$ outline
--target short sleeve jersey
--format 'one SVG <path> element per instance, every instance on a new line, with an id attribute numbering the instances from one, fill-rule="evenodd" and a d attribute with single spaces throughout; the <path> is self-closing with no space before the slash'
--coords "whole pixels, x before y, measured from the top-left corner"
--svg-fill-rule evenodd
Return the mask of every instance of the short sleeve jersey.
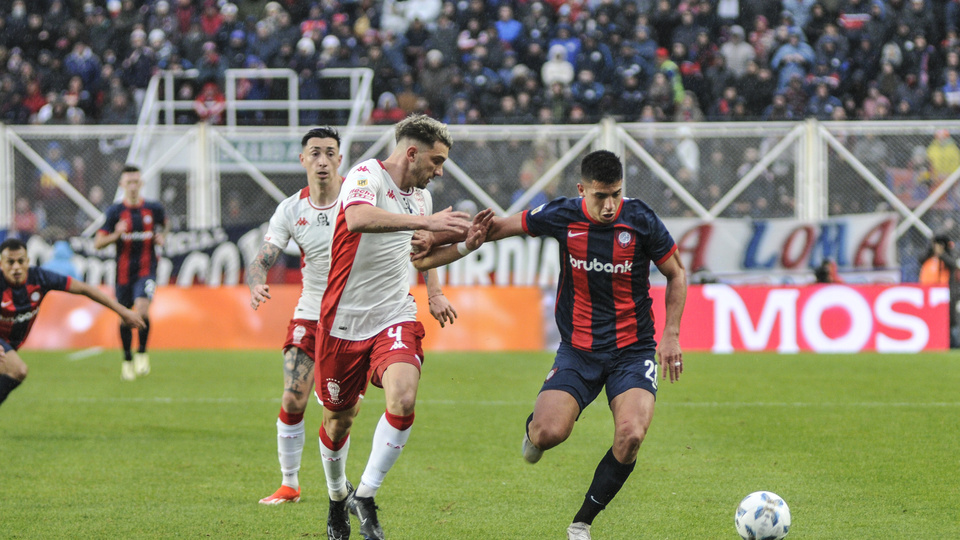
<path id="1" fill-rule="evenodd" d="M 416 320 L 416 305 L 409 291 L 409 259 L 412 231 L 361 234 L 347 229 L 344 213 L 345 209 L 353 205 L 363 204 L 372 205 L 395 214 L 428 215 L 432 212 L 432 200 L 429 192 L 416 188 L 407 192 L 401 191 L 378 160 L 372 159 L 358 164 L 345 177 L 340 194 L 341 211 L 338 215 L 331 248 L 331 263 L 327 289 L 323 297 L 320 325 L 334 337 L 354 341 L 369 339 L 393 324 Z"/>
<path id="2" fill-rule="evenodd" d="M 666 261 L 677 249 L 675 242 L 658 216 L 644 203 L 635 199 L 624 199 L 614 221 L 608 225 L 595 222 L 589 216 L 583 198 L 560 198 L 522 214 L 523 230 L 533 236 L 552 236 L 560 243 L 561 273 L 559 279 L 555 315 L 562 340 L 576 348 L 587 351 L 608 351 L 638 343 L 655 349 L 654 324 L 649 287 L 649 266 L 651 261 L 658 265 Z"/>
<path id="3" fill-rule="evenodd" d="M 12 286 L 0 273 L 0 337 L 9 343 L 16 351 L 26 339 L 35 321 L 40 304 L 47 292 L 52 291 L 64 291 L 68 289 L 72 278 L 42 268 L 32 267 L 28 269 L 26 282 L 19 286 Z"/>
<path id="4" fill-rule="evenodd" d="M 100 230 L 106 234 L 111 234 L 119 221 L 127 222 L 127 230 L 116 243 L 116 284 L 121 286 L 131 284 L 142 278 L 155 277 L 158 258 L 156 252 L 155 234 L 166 225 L 166 218 L 163 206 L 157 201 L 144 201 L 138 206 L 129 206 L 122 202 L 111 205 L 105 213 L 105 221 Z"/>
<path id="5" fill-rule="evenodd" d="M 264 240 L 282 249 L 292 240 L 299 246 L 301 256 L 302 290 L 293 318 L 315 321 L 319 319 L 321 299 L 326 288 L 330 259 L 330 246 L 339 206 L 337 202 L 325 207 L 316 206 L 310 198 L 309 188 L 305 187 L 299 192 L 281 202 L 270 220 Z"/>

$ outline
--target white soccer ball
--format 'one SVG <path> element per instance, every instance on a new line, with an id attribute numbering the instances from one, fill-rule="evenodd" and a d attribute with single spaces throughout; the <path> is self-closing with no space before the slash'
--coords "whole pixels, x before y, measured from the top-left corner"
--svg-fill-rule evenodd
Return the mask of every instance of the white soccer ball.
<path id="1" fill-rule="evenodd" d="M 791 524 L 791 514 L 787 505 L 781 497 L 769 491 L 757 491 L 746 496 L 739 504 L 735 513 L 735 527 L 740 536 L 745 540 L 781 540 L 788 534 Z"/>

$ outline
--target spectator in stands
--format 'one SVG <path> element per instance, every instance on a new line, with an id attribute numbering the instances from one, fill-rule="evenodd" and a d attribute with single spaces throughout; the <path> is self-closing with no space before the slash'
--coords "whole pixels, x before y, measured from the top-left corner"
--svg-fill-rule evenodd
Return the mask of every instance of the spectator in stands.
<path id="1" fill-rule="evenodd" d="M 38 218 L 32 209 L 29 200 L 25 197 L 19 197 L 16 201 L 13 228 L 23 240 L 34 234 L 38 231 Z"/>
<path id="2" fill-rule="evenodd" d="M 770 66 L 778 72 L 778 91 L 784 90 L 792 77 L 797 74 L 801 79 L 805 77 L 809 68 L 815 60 L 815 53 L 808 43 L 801 41 L 801 33 L 795 28 L 789 28 L 788 41 L 777 49 L 770 61 Z"/>
<path id="3" fill-rule="evenodd" d="M 879 118 L 878 109 L 882 107 L 890 108 L 890 102 L 887 97 L 880 93 L 879 87 L 876 81 L 871 81 L 868 86 L 867 95 L 862 104 L 862 119 L 867 120 L 871 120 Z"/>
<path id="4" fill-rule="evenodd" d="M 576 103 L 583 107 L 584 112 L 587 117 L 587 121 L 599 121 L 601 112 L 601 103 L 604 98 L 604 94 L 605 90 L 603 85 L 596 81 L 593 71 L 587 69 L 583 69 L 578 73 L 576 82 L 572 84 L 570 90 L 572 96 Z"/>
<path id="5" fill-rule="evenodd" d="M 458 125 L 466 124 L 468 120 L 468 113 L 470 109 L 470 103 L 469 96 L 464 93 L 458 93 L 453 96 L 450 104 L 443 118 L 443 122 L 447 124 Z"/>
<path id="6" fill-rule="evenodd" d="M 793 113 L 787 106 L 785 94 L 777 92 L 773 97 L 772 103 L 766 107 L 762 115 L 764 120 L 777 121 L 793 120 Z"/>
<path id="7" fill-rule="evenodd" d="M 723 91 L 721 95 L 708 109 L 707 118 L 713 121 L 730 121 L 733 114 L 735 105 L 737 101 L 742 101 L 738 95 L 736 86 L 728 86 Z"/>
<path id="8" fill-rule="evenodd" d="M 199 120 L 205 122 L 212 124 L 223 124 L 226 105 L 226 100 L 224 95 L 215 82 L 207 82 L 202 88 L 200 94 L 195 98 L 193 108 Z"/>
<path id="9" fill-rule="evenodd" d="M 30 111 L 24 104 L 21 92 L 15 90 L 7 96 L 0 105 L 0 122 L 11 124 L 27 124 L 30 119 Z"/>
<path id="10" fill-rule="evenodd" d="M 511 194 L 511 204 L 513 204 L 532 188 L 557 161 L 547 142 L 536 142 L 533 147 L 532 155 L 528 156 L 521 164 L 519 176 L 520 187 Z M 546 187 L 535 195 L 528 202 L 526 208 L 535 208 L 548 202 L 552 197 L 555 190 L 556 182 L 550 182 Z"/>
<path id="11" fill-rule="evenodd" d="M 697 36 L 702 28 L 694 22 L 694 14 L 692 10 L 688 8 L 683 8 L 680 12 L 680 18 L 679 25 L 674 28 L 671 34 L 670 43 L 682 43 L 688 50 L 693 47 Z"/>
<path id="12" fill-rule="evenodd" d="M 748 63 L 756 58 L 756 53 L 755 49 L 745 42 L 745 33 L 742 27 L 738 25 L 734 25 L 729 29 L 730 39 L 720 47 L 720 53 L 723 57 L 729 70 L 734 73 L 737 77 L 742 77 L 746 72 Z"/>
<path id="13" fill-rule="evenodd" d="M 934 135 L 934 140 L 927 146 L 927 155 L 930 165 L 931 175 L 934 183 L 938 184 L 960 167 L 960 148 L 947 129 L 938 129 Z"/>
<path id="14" fill-rule="evenodd" d="M 826 257 L 817 267 L 814 272 L 816 283 L 843 283 L 842 279 L 839 275 L 836 262 L 832 259 Z"/>
<path id="15" fill-rule="evenodd" d="M 128 94 L 123 89 L 110 93 L 109 102 L 104 109 L 99 123 L 111 125 L 136 124 L 138 119 L 136 110 L 131 102 Z"/>
<path id="16" fill-rule="evenodd" d="M 50 270 L 77 280 L 83 279 L 73 262 L 74 252 L 69 242 L 65 240 L 58 240 L 54 242 L 51 256 L 41 266 L 42 269 Z"/>
<path id="17" fill-rule="evenodd" d="M 833 114 L 833 110 L 837 108 L 844 108 L 840 99 L 830 94 L 830 88 L 826 82 L 817 83 L 814 95 L 809 98 L 806 107 L 805 116 L 810 117 L 814 117 L 822 121 L 830 120 Z"/>
<path id="18" fill-rule="evenodd" d="M 156 61 L 154 51 L 146 45 L 146 33 L 139 28 L 130 33 L 130 53 L 121 63 L 121 76 L 124 83 L 132 90 L 137 109 L 142 106 L 148 84 L 156 66 Z"/>
<path id="19" fill-rule="evenodd" d="M 684 97 L 676 109 L 674 116 L 674 122 L 702 122 L 705 118 L 698 101 L 696 94 L 689 90 L 685 92 Z"/>
<path id="20" fill-rule="evenodd" d="M 545 87 L 550 87 L 555 83 L 559 83 L 566 88 L 572 83 L 575 77 L 574 66 L 568 59 L 567 49 L 561 44 L 556 44 L 550 47 L 548 56 L 549 60 L 542 65 L 541 72 L 541 81 Z"/>
<path id="21" fill-rule="evenodd" d="M 238 29 L 231 32 L 223 49 L 223 58 L 226 63 L 226 69 L 237 69 L 244 68 L 249 54 L 249 47 L 247 41 L 245 31 Z"/>
<path id="22" fill-rule="evenodd" d="M 396 96 L 390 92 L 384 92 L 379 96 L 376 108 L 372 112 L 368 123 L 378 125 L 390 125 L 395 124 L 406 117 L 406 112 L 398 106 Z"/>
<path id="23" fill-rule="evenodd" d="M 922 106 L 921 116 L 925 119 L 929 120 L 936 119 L 952 119 L 957 117 L 956 112 L 950 108 L 946 101 L 945 95 L 942 89 L 936 89 L 931 92 L 929 101 Z"/>
<path id="24" fill-rule="evenodd" d="M 497 20 L 495 24 L 499 38 L 505 43 L 512 45 L 520 38 L 523 32 L 523 24 L 514 18 L 513 8 L 509 5 L 503 3 L 498 9 L 498 13 Z"/>
<path id="25" fill-rule="evenodd" d="M 217 46 L 213 41 L 208 41 L 203 44 L 202 49 L 203 52 L 196 64 L 198 71 L 197 84 L 204 85 L 212 81 L 216 85 L 221 85 L 225 78 L 226 64 L 217 51 Z M 294 66 L 289 66 L 298 71 Z"/>
<path id="26" fill-rule="evenodd" d="M 64 61 L 64 68 L 69 75 L 74 76 L 80 76 L 84 86 L 90 87 L 95 84 L 100 75 L 101 67 L 100 60 L 86 43 L 82 42 L 77 42 L 73 47 L 72 51 L 66 57 Z"/>

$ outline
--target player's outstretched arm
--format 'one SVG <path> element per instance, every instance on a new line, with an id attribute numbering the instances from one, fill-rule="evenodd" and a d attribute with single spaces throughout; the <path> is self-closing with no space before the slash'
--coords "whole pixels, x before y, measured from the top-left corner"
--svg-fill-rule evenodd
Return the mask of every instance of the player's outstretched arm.
<path id="1" fill-rule="evenodd" d="M 145 328 L 145 323 L 141 315 L 121 305 L 114 299 L 108 296 L 99 289 L 77 279 L 70 279 L 67 291 L 73 294 L 83 295 L 112 310 L 118 314 L 125 325 L 141 329 Z"/>
<path id="2" fill-rule="evenodd" d="M 661 371 L 665 380 L 668 375 L 671 383 L 676 382 L 683 371 L 682 353 L 679 343 L 679 335 L 681 318 L 685 303 L 687 288 L 685 269 L 679 256 L 676 250 L 664 263 L 658 266 L 659 271 L 668 279 L 665 294 L 665 325 L 657 351 L 661 365 Z"/>
<path id="3" fill-rule="evenodd" d="M 437 233 L 455 233 L 464 234 L 469 228 L 471 223 L 469 213 L 454 211 L 449 207 L 440 212 L 425 216 L 394 213 L 368 204 L 352 204 L 343 210 L 348 230 L 352 232 L 369 233 L 384 233 L 415 230 L 425 230 Z"/>
<path id="4" fill-rule="evenodd" d="M 518 213 L 505 218 L 494 218 L 491 223 L 489 229 L 486 239 L 488 241 L 494 241 L 513 236 L 525 234 L 522 223 L 522 213 Z"/>
<path id="5" fill-rule="evenodd" d="M 451 244 L 434 249 L 426 253 L 417 253 L 411 257 L 414 267 L 419 271 L 423 272 L 429 269 L 445 265 L 460 259 L 467 254 L 479 248 L 485 240 L 494 217 L 493 209 L 486 209 L 477 213 L 463 241 L 456 244 Z"/>
<path id="6" fill-rule="evenodd" d="M 269 270 L 275 263 L 282 251 L 280 248 L 270 242 L 263 242 L 261 245 L 257 255 L 248 267 L 246 274 L 246 281 L 250 290 L 251 296 L 251 306 L 255 311 L 260 304 L 271 298 L 269 291 L 269 285 L 266 284 L 266 277 Z"/>

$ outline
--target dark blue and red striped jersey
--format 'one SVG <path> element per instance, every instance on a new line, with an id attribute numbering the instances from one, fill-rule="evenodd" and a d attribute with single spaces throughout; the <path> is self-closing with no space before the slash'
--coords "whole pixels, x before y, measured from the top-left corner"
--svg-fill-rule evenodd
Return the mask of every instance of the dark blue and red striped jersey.
<path id="1" fill-rule="evenodd" d="M 28 335 L 37 315 L 40 304 L 46 293 L 50 291 L 64 291 L 68 289 L 71 278 L 48 270 L 32 266 L 28 270 L 25 284 L 18 286 L 12 286 L 0 272 L 0 337 L 9 343 L 14 349 L 18 349 Z"/>
<path id="2" fill-rule="evenodd" d="M 587 351 L 609 351 L 636 343 L 656 347 L 651 299 L 649 295 L 649 269 L 651 261 L 659 265 L 666 261 L 678 247 L 664 225 L 652 209 L 640 200 L 624 198 L 615 220 L 607 225 L 591 220 L 582 198 L 560 198 L 522 214 L 522 229 L 532 236 L 552 236 L 560 243 L 561 271 L 559 278 L 555 315 L 561 338 L 575 348 Z"/>
<path id="3" fill-rule="evenodd" d="M 135 282 L 139 279 L 155 276 L 157 261 L 155 234 L 165 227 L 166 219 L 163 206 L 157 201 L 145 201 L 137 206 L 129 206 L 122 202 L 111 205 L 105 213 L 105 221 L 100 230 L 107 234 L 113 233 L 118 222 L 123 221 L 127 222 L 127 230 L 116 243 L 116 285 L 125 285 Z"/>

